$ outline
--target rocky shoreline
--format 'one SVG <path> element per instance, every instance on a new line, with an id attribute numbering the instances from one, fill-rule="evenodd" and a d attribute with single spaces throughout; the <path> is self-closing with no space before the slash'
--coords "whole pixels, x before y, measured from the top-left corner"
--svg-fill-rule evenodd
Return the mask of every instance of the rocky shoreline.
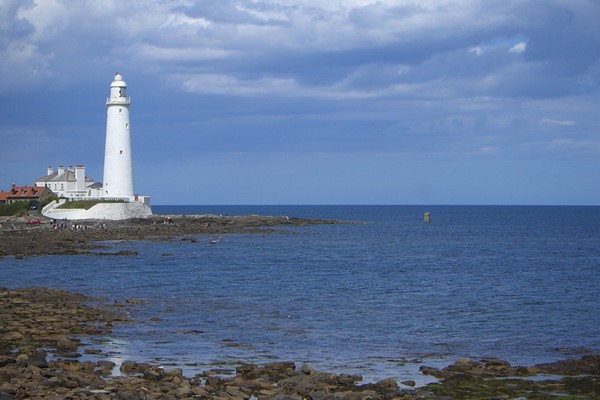
<path id="1" fill-rule="evenodd" d="M 198 241 L 198 235 L 216 235 L 236 233 L 248 233 L 263 234 L 271 232 L 277 227 L 287 227 L 341 223 L 336 221 L 315 219 L 306 219 L 283 216 L 260 216 L 174 215 L 155 215 L 148 218 L 123 221 L 54 221 L 42 218 L 40 225 L 27 225 L 28 218 L 3 218 L 0 222 L 0 257 L 13 256 L 17 258 L 46 255 L 131 255 L 130 252 L 117 250 L 110 252 L 101 251 L 106 247 L 100 242 L 107 241 L 128 241 L 151 240 L 157 241 L 178 240 Z"/>
<path id="2" fill-rule="evenodd" d="M 124 300 L 117 304 L 104 304 L 86 296 L 57 289 L 31 288 L 12 290 L 0 287 L 0 400 L 28 399 L 189 399 L 248 400 L 252 399 L 303 400 L 472 399 L 541 399 L 556 398 L 579 399 L 600 397 L 600 355 L 589 354 L 577 360 L 567 360 L 528 367 L 514 367 L 504 361 L 492 358 L 480 360 L 462 359 L 443 369 L 422 367 L 421 372 L 439 378 L 441 382 L 414 389 L 402 389 L 394 379 L 388 379 L 375 383 L 361 384 L 361 376 L 319 372 L 306 365 L 298 365 L 293 362 L 276 362 L 264 365 L 239 364 L 233 376 L 219 375 L 219 371 L 211 370 L 187 378 L 178 367 L 168 370 L 154 364 L 127 361 L 119 365 L 104 359 L 102 351 L 84 344 L 83 338 L 110 335 L 113 324 L 130 323 L 125 312 L 128 302 Z M 79 361 L 81 354 L 93 354 L 97 361 Z M 402 386 L 411 386 L 411 381 L 404 381 Z"/>

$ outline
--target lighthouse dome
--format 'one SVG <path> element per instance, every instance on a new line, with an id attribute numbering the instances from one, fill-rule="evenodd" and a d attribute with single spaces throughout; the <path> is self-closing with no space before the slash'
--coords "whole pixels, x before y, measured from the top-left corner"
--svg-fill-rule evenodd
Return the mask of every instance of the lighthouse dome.
<path id="1" fill-rule="evenodd" d="M 111 84 L 111 87 L 126 87 L 126 84 L 121 75 L 117 72 Z"/>

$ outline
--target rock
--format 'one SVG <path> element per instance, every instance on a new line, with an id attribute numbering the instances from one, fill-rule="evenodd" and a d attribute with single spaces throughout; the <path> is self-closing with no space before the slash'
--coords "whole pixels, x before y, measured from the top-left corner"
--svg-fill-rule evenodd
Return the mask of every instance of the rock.
<path id="1" fill-rule="evenodd" d="M 463 373 L 472 372 L 477 369 L 483 369 L 483 365 L 471 359 L 465 358 L 461 358 L 453 364 L 443 369 L 452 372 L 458 372 Z"/>
<path id="2" fill-rule="evenodd" d="M 13 400 L 14 398 L 13 396 L 9 394 L 4 392 L 0 392 L 0 400 Z"/>
<path id="3" fill-rule="evenodd" d="M 162 368 L 156 367 L 149 367 L 143 374 L 144 379 L 152 381 L 159 381 L 164 378 L 166 374 Z"/>
<path id="4" fill-rule="evenodd" d="M 10 356 L 0 356 L 0 368 L 1 368 L 9 364 L 15 363 L 16 361 L 16 359 L 14 357 Z"/>
<path id="5" fill-rule="evenodd" d="M 399 390 L 399 387 L 395 379 L 389 378 L 390 379 L 385 379 L 376 383 L 375 386 L 380 389 L 381 393 L 388 393 L 395 392 Z"/>
<path id="6" fill-rule="evenodd" d="M 25 338 L 24 335 L 19 332 L 15 331 L 4 334 L 2 337 L 3 340 L 8 341 L 19 341 L 24 339 Z"/>
<path id="7" fill-rule="evenodd" d="M 511 366 L 509 362 L 496 358 L 485 358 L 480 360 L 481 362 L 485 364 L 486 367 L 505 367 L 510 368 Z"/>
<path id="8" fill-rule="evenodd" d="M 296 367 L 294 362 L 273 362 L 275 363 L 266 364 L 262 369 L 261 376 L 277 380 L 281 379 L 295 375 L 296 371 Z"/>
<path id="9" fill-rule="evenodd" d="M 71 352 L 76 351 L 79 345 L 78 343 L 70 339 L 65 336 L 60 336 L 56 341 L 56 347 L 58 351 L 65 352 Z"/>
<path id="10" fill-rule="evenodd" d="M 189 396 L 193 393 L 191 385 L 187 382 L 183 382 L 180 386 L 179 385 L 175 391 L 175 395 L 180 398 Z"/>
<path id="11" fill-rule="evenodd" d="M 140 374 L 144 374 L 150 368 L 151 368 L 150 364 L 146 363 L 139 363 L 128 361 L 124 361 L 126 362 L 123 362 L 120 368 L 121 372 L 127 375 Z"/>
<path id="12" fill-rule="evenodd" d="M 312 368 L 309 364 L 305 363 L 301 366 L 300 372 L 307 375 L 313 375 L 317 373 L 317 371 Z"/>
<path id="13" fill-rule="evenodd" d="M 30 357 L 26 354 L 19 354 L 16 358 L 16 363 L 19 365 L 26 365 L 29 358 Z"/>
<path id="14" fill-rule="evenodd" d="M 587 355 L 578 360 L 569 359 L 555 362 L 535 365 L 536 368 L 543 373 L 565 375 L 596 374 L 600 365 L 600 355 Z"/>
<path id="15" fill-rule="evenodd" d="M 255 379 L 259 377 L 259 375 L 260 371 L 258 366 L 254 364 L 243 364 L 237 367 L 236 368 L 236 375 L 243 378 L 248 379 Z"/>
<path id="16" fill-rule="evenodd" d="M 127 299 L 126 302 L 126 304 L 132 305 L 136 305 L 147 304 L 147 302 L 143 300 L 139 299 Z"/>
<path id="17" fill-rule="evenodd" d="M 62 357 L 67 358 L 78 358 L 82 356 L 82 354 L 77 352 L 70 352 L 66 353 L 61 353 Z"/>
<path id="18" fill-rule="evenodd" d="M 180 368 L 175 368 L 166 372 L 167 375 L 173 377 L 177 376 L 178 377 L 182 377 L 183 375 L 183 370 Z"/>
<path id="19" fill-rule="evenodd" d="M 406 380 L 401 382 L 401 384 L 405 386 L 414 387 L 416 386 L 416 382 L 412 380 Z"/>
<path id="20" fill-rule="evenodd" d="M 108 375 L 112 373 L 113 370 L 116 365 L 114 362 L 102 360 L 96 363 L 97 366 L 104 375 Z"/>
<path id="21" fill-rule="evenodd" d="M 435 377 L 439 379 L 443 379 L 451 375 L 451 374 L 436 368 L 427 366 L 422 366 L 418 369 L 425 375 L 429 375 Z"/>
<path id="22" fill-rule="evenodd" d="M 33 366 L 40 368 L 47 368 L 48 364 L 46 359 L 47 353 L 42 349 L 38 349 L 34 351 L 34 352 L 29 358 L 27 361 L 27 364 Z"/>

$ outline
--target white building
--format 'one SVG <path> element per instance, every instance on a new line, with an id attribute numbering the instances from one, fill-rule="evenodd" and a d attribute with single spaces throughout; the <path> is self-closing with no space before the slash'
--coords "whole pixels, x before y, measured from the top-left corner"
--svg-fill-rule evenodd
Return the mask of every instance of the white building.
<path id="1" fill-rule="evenodd" d="M 70 199 L 86 197 L 97 197 L 102 196 L 102 185 L 90 178 L 85 176 L 85 167 L 82 165 L 78 165 L 74 168 L 70 165 L 67 169 L 61 164 L 55 172 L 52 166 L 48 166 L 47 175 L 36 180 L 35 186 L 40 187 L 47 187 L 59 197 Z"/>

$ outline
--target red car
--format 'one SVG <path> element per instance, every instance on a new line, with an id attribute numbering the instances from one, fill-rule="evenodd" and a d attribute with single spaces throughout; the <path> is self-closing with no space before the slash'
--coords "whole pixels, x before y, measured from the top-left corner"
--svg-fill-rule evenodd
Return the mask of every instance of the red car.
<path id="1" fill-rule="evenodd" d="M 26 224 L 31 225 L 37 225 L 41 224 L 41 223 L 40 219 L 36 218 L 34 218 L 30 219 L 27 223 L 26 221 Z"/>

